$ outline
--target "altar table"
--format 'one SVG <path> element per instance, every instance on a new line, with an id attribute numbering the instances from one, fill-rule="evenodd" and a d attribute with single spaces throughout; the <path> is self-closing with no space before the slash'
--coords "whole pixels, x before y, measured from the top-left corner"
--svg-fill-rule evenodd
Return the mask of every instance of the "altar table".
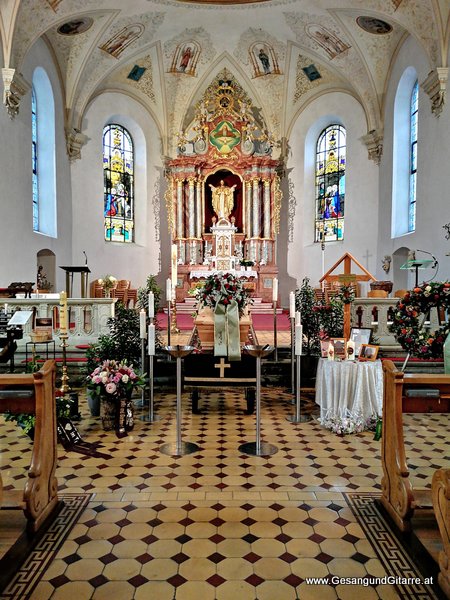
<path id="1" fill-rule="evenodd" d="M 338 432 L 344 427 L 345 432 L 360 431 L 364 428 L 368 419 L 382 414 L 383 390 L 383 376 L 381 360 L 363 362 L 353 361 L 331 361 L 327 359 L 319 359 L 316 380 L 316 403 L 320 405 L 320 420 L 323 426 Z"/>

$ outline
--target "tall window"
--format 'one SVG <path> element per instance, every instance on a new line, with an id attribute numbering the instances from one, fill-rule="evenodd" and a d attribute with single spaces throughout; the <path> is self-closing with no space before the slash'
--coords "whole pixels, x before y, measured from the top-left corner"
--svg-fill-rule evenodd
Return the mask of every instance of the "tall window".
<path id="1" fill-rule="evenodd" d="M 39 201 L 38 182 L 37 139 L 37 111 L 36 96 L 34 88 L 32 86 L 31 103 L 32 125 L 32 195 L 33 217 L 33 231 L 39 232 Z"/>
<path id="2" fill-rule="evenodd" d="M 410 103 L 410 166 L 409 191 L 408 232 L 415 231 L 416 215 L 416 190 L 417 168 L 417 145 L 418 123 L 418 81 L 416 81 L 412 91 Z"/>
<path id="3" fill-rule="evenodd" d="M 346 129 L 340 125 L 335 124 L 327 127 L 319 136 L 316 147 L 316 162 L 315 189 L 316 201 L 315 234 L 315 242 L 339 241 L 343 240 L 344 234 L 345 177 L 346 161 Z"/>
<path id="4" fill-rule="evenodd" d="M 133 242 L 134 238 L 134 152 L 132 139 L 128 131 L 120 125 L 111 124 L 106 126 L 103 131 L 103 157 L 104 179 L 104 214 L 105 240 L 119 242 Z"/>

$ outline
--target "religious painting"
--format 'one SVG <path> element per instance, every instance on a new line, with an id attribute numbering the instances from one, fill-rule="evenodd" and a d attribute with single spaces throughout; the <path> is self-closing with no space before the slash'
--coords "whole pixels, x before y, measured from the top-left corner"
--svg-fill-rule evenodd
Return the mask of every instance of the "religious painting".
<path id="1" fill-rule="evenodd" d="M 310 64 L 310 65 L 301 68 L 309 80 L 310 81 L 312 82 L 322 77 L 321 76 L 321 75 L 314 64 Z"/>
<path id="2" fill-rule="evenodd" d="M 140 80 L 147 69 L 148 68 L 144 67 L 135 64 L 127 76 L 127 78 L 137 82 Z"/>
<path id="3" fill-rule="evenodd" d="M 57 32 L 62 35 L 69 36 L 77 35 L 85 32 L 92 26 L 93 22 L 93 18 L 79 18 L 81 19 L 72 20 L 65 23 L 58 27 Z"/>
<path id="4" fill-rule="evenodd" d="M 315 191 L 316 199 L 315 234 L 315 242 L 339 241 L 344 239 L 345 180 L 346 158 L 346 129 L 340 125 L 336 124 L 327 127 L 319 136 L 316 148 L 316 187 Z"/>
<path id="5" fill-rule="evenodd" d="M 196 76 L 196 69 L 201 49 L 199 44 L 195 40 L 191 40 L 178 45 L 173 55 L 171 65 L 169 71 L 171 73 L 181 73 L 192 76 Z"/>
<path id="6" fill-rule="evenodd" d="M 221 120 L 210 133 L 209 139 L 211 144 L 222 154 L 229 154 L 233 149 L 241 140 L 241 135 L 239 130 L 237 130 L 231 122 L 227 120 Z"/>
<path id="7" fill-rule="evenodd" d="M 306 30 L 307 35 L 321 46 L 325 51 L 330 59 L 333 59 L 350 48 L 347 44 L 330 31 L 320 25 L 312 24 Z"/>
<path id="8" fill-rule="evenodd" d="M 357 25 L 367 32 L 378 35 L 382 35 L 390 33 L 393 29 L 391 25 L 385 21 L 377 18 L 366 16 L 360 16 L 356 18 Z"/>
<path id="9" fill-rule="evenodd" d="M 256 42 L 249 49 L 250 58 L 253 69 L 253 78 L 271 74 L 281 74 L 281 73 L 278 63 L 276 54 L 272 46 L 264 42 Z"/>
<path id="10" fill-rule="evenodd" d="M 120 56 L 127 47 L 141 36 L 144 30 L 144 26 L 141 24 L 133 24 L 123 28 L 100 47 L 100 49 L 117 58 L 121 57 Z"/>
<path id="11" fill-rule="evenodd" d="M 104 179 L 104 209 L 105 241 L 132 242 L 134 227 L 134 151 L 132 138 L 127 130 L 121 126 L 116 124 L 106 125 L 103 134 L 103 157 Z"/>

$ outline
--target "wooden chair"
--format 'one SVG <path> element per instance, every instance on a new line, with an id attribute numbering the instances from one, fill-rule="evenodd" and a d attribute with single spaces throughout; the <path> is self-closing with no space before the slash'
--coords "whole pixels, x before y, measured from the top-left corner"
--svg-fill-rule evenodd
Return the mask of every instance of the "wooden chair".
<path id="1" fill-rule="evenodd" d="M 383 290 L 371 290 L 367 292 L 367 297 L 372 298 L 386 298 L 389 296 L 388 295 L 387 291 Z"/>
<path id="2" fill-rule="evenodd" d="M 130 290 L 131 282 L 130 280 L 123 280 L 118 281 L 116 286 L 111 290 L 111 297 L 116 298 L 123 303 L 124 307 L 128 307 L 129 302 L 128 291 Z"/>
<path id="3" fill-rule="evenodd" d="M 401 298 L 406 294 L 408 290 L 404 289 L 399 289 L 394 292 L 393 296 L 397 298 Z"/>

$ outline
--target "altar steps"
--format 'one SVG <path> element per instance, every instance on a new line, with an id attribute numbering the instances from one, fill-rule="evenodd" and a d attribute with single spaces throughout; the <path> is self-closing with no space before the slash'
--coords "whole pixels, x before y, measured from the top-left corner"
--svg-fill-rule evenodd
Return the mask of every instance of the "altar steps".
<path id="1" fill-rule="evenodd" d="M 262 298 L 253 298 L 253 303 L 249 307 L 249 312 L 255 314 L 273 314 L 273 306 L 272 302 L 263 302 Z M 178 314 L 187 314 L 192 315 L 195 311 L 196 306 L 196 302 L 195 298 L 190 297 L 186 297 L 182 302 L 177 302 L 176 309 Z M 277 307 L 277 314 L 281 314 L 283 312 L 282 308 Z M 163 312 L 167 313 L 167 307 L 165 307 Z"/>

